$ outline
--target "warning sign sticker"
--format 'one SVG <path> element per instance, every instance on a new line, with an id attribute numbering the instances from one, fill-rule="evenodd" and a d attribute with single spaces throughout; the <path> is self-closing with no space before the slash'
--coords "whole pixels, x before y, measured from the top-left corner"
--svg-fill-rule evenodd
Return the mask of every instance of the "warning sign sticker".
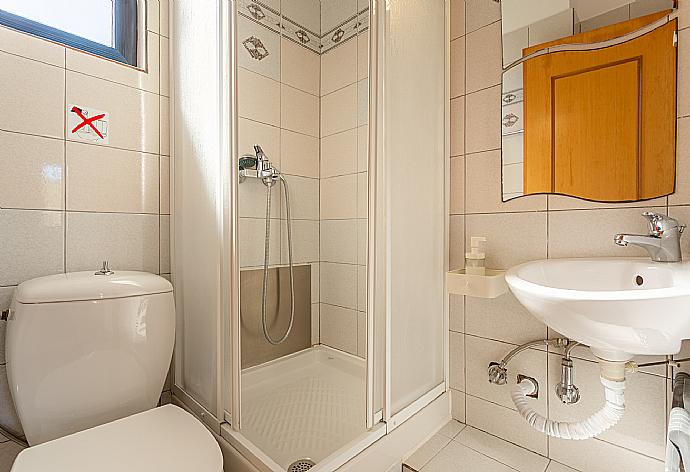
<path id="1" fill-rule="evenodd" d="M 67 109 L 68 129 L 68 134 L 69 138 L 85 142 L 105 144 L 109 144 L 109 113 L 77 105 L 69 105 Z"/>

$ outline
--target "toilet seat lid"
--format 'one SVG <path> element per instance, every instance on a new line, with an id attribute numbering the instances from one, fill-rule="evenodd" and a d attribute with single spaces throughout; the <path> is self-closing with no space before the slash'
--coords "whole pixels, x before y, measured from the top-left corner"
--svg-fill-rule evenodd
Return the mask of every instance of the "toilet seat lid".
<path id="1" fill-rule="evenodd" d="M 149 472 L 161 470 L 168 472 L 222 472 L 222 456 L 218 443 L 202 423 L 182 409 L 172 405 L 167 405 L 25 449 L 19 454 L 12 468 L 11 472 L 33 472 L 37 471 L 56 472 Z"/>

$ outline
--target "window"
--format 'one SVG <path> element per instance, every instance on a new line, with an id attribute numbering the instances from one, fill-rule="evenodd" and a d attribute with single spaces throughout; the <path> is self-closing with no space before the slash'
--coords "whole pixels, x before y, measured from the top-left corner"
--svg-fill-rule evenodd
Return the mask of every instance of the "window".
<path id="1" fill-rule="evenodd" d="M 78 49 L 129 65 L 137 66 L 138 13 L 137 8 L 137 0 L 0 0 L 0 24 Z"/>

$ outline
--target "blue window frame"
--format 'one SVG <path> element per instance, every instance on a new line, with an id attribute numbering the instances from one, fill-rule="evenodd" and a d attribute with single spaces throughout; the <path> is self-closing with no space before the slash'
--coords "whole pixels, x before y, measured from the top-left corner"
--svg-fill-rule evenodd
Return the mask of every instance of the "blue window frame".
<path id="1" fill-rule="evenodd" d="M 86 25 L 91 18 L 79 18 L 80 14 L 85 15 L 79 8 L 72 8 L 77 2 L 70 0 L 50 0 L 50 8 L 59 8 L 61 21 L 51 21 L 50 11 L 43 10 L 39 11 L 37 7 L 40 1 L 30 6 L 24 7 L 32 0 L 20 2 L 16 0 L 0 0 L 0 24 L 36 36 L 115 61 L 137 67 L 138 50 L 138 0 L 103 0 L 99 3 L 92 0 L 90 5 L 92 15 L 95 9 L 102 9 L 97 12 L 101 24 L 91 24 L 91 38 L 85 37 L 87 28 L 76 27 L 82 20 Z M 54 26 L 57 24 L 62 24 L 64 29 Z"/>

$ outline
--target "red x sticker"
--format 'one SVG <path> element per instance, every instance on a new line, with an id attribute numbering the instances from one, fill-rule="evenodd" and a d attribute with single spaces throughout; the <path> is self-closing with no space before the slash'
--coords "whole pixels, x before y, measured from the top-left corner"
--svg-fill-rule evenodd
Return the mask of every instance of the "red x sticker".
<path id="1" fill-rule="evenodd" d="M 73 105 L 68 106 L 68 123 L 69 137 L 79 141 L 107 144 L 109 135 L 109 120 L 108 113 L 99 111 L 81 106 Z"/>

